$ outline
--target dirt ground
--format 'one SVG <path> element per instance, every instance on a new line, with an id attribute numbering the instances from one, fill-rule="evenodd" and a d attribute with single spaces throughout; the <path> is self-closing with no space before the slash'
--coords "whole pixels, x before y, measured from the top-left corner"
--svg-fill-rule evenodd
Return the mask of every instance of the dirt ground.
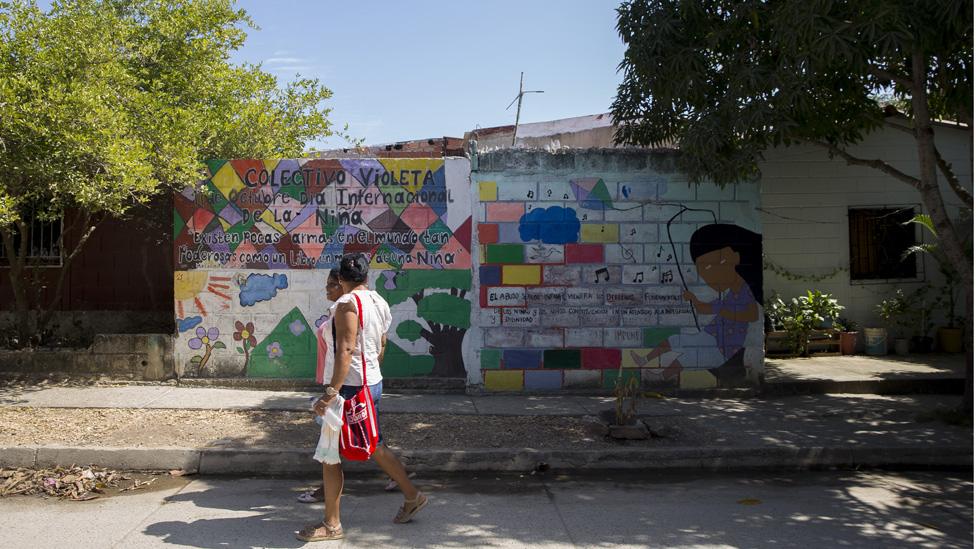
<path id="1" fill-rule="evenodd" d="M 204 447 L 208 446 L 259 447 L 312 447 L 317 443 L 319 430 L 306 412 L 142 409 L 93 409 L 0 407 L 0 446 L 66 445 L 71 446 L 138 447 Z M 657 437 L 642 441 L 614 441 L 594 432 L 592 423 L 584 418 L 571 417 L 380 414 L 381 428 L 386 442 L 390 447 L 438 449 L 516 447 L 581 449 L 626 445 L 674 446 L 688 444 L 688 435 L 693 429 L 682 425 L 683 418 L 669 418 L 664 437 Z M 703 434 L 695 431 L 695 439 Z"/>

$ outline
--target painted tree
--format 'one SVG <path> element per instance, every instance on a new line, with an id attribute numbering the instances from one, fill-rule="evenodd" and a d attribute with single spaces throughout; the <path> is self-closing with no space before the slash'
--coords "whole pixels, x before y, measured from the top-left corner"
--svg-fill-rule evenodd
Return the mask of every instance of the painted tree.
<path id="1" fill-rule="evenodd" d="M 243 44 L 251 20 L 229 0 L 57 0 L 45 11 L 30 0 L 0 1 L 0 236 L 10 265 L 9 275 L 19 322 L 19 345 L 26 345 L 49 324 L 70 265 L 103 219 L 123 216 L 157 196 L 199 179 L 205 158 L 288 157 L 301 153 L 307 140 L 330 135 L 333 130 L 322 102 L 332 94 L 316 80 L 298 78 L 284 85 L 258 66 L 231 64 L 228 56 Z M 34 221 L 51 221 L 63 218 L 63 232 L 57 244 L 63 260 L 48 300 L 41 299 L 43 282 L 29 246 Z"/>
<path id="2" fill-rule="evenodd" d="M 612 106 L 619 142 L 643 145 L 672 142 L 682 150 L 680 165 L 693 181 L 710 180 L 723 185 L 757 177 L 762 152 L 771 147 L 810 144 L 852 165 L 869 167 L 890 175 L 893 183 L 915 188 L 937 232 L 941 248 L 962 277 L 967 303 L 967 375 L 965 409 L 972 410 L 973 264 L 963 231 L 950 221 L 939 179 L 940 173 L 949 192 L 954 193 L 971 213 L 974 200 L 935 146 L 933 120 L 954 120 L 972 135 L 973 3 L 961 0 L 868 0 L 856 2 L 785 2 L 722 0 L 629 0 L 618 8 L 618 30 L 627 47 L 620 68 L 624 77 Z M 882 126 L 899 130 L 915 147 L 920 171 L 908 174 L 881 159 L 855 156 L 848 149 Z"/>
<path id="3" fill-rule="evenodd" d="M 392 307 L 411 299 L 416 305 L 416 317 L 424 322 L 426 326 L 413 319 L 401 322 L 395 329 L 398 336 L 412 342 L 423 339 L 430 344 L 429 351 L 434 360 L 431 376 L 440 377 L 462 377 L 466 375 L 462 353 L 462 342 L 470 325 L 471 303 L 465 296 L 471 285 L 471 272 L 467 270 L 411 270 L 400 272 L 395 278 L 396 289 L 387 290 L 382 283 L 378 284 L 378 290 Z M 448 291 L 430 292 L 436 289 L 443 289 Z"/>

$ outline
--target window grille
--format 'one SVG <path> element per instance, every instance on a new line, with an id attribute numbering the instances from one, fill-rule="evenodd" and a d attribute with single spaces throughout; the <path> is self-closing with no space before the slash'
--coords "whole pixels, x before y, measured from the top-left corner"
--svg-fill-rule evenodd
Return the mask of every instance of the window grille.
<path id="1" fill-rule="evenodd" d="M 873 281 L 915 279 L 919 278 L 918 261 L 915 254 L 903 258 L 904 251 L 917 243 L 917 229 L 913 223 L 905 224 L 915 216 L 915 210 L 911 207 L 895 208 L 883 207 L 881 208 L 862 208 L 850 209 L 848 213 L 849 223 L 850 271 L 852 281 Z"/>
<path id="2" fill-rule="evenodd" d="M 31 220 L 28 250 L 28 262 L 44 266 L 62 266 L 62 259 L 61 239 L 62 233 L 62 220 L 58 219 L 50 221 L 41 221 L 35 218 Z M 6 247 L 0 243 L 0 264 L 9 264 Z M 19 250 L 21 239 L 19 232 L 14 233 L 14 247 Z"/>

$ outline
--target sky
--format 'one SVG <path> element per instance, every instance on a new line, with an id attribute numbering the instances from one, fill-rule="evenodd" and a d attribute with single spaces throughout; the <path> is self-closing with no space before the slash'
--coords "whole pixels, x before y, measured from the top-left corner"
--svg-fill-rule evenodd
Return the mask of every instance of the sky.
<path id="1" fill-rule="evenodd" d="M 607 112 L 622 78 L 616 70 L 625 48 L 615 29 L 617 2 L 603 0 L 377 1 L 289 0 L 239 0 L 238 5 L 248 12 L 260 29 L 250 31 L 244 46 L 232 58 L 258 64 L 285 82 L 299 75 L 317 78 L 334 93 L 326 105 L 332 109 L 330 118 L 339 128 L 348 123 L 350 136 L 363 139 L 367 145 L 444 136 L 461 137 L 469 129 L 514 124 L 516 107 L 506 108 L 518 93 L 519 73 L 525 71 L 525 90 L 544 90 L 543 94 L 526 94 L 520 123 L 537 122 Z M 348 147 L 346 140 L 333 137 L 308 144 L 309 149 Z"/>

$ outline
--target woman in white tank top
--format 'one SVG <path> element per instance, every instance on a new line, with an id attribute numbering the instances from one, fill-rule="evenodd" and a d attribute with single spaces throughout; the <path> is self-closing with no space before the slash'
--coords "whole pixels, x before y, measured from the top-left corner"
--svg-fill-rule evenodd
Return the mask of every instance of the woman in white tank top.
<path id="1" fill-rule="evenodd" d="M 378 400 L 382 392 L 382 378 L 379 365 L 386 342 L 386 333 L 391 323 L 390 307 L 381 296 L 366 287 L 369 262 L 363 254 L 345 254 L 340 261 L 339 279 L 345 294 L 337 300 L 331 319 L 335 328 L 335 364 L 332 372 L 325 372 L 325 378 L 330 380 L 325 393 L 314 405 L 315 413 L 322 415 L 337 394 L 349 398 L 362 388 L 364 374 L 374 400 Z M 323 541 L 343 538 L 339 506 L 343 485 L 342 463 L 333 465 L 323 463 L 323 481 L 325 488 L 325 517 L 321 523 L 307 527 L 298 533 L 298 538 L 304 541 Z M 398 485 L 405 499 L 393 520 L 397 523 L 407 523 L 428 503 L 427 497 L 413 485 L 398 457 L 382 443 L 382 435 L 372 458 Z M 362 304 L 363 338 L 359 337 L 359 312 L 356 301 L 356 295 Z M 363 356 L 367 365 L 363 369 Z"/>

